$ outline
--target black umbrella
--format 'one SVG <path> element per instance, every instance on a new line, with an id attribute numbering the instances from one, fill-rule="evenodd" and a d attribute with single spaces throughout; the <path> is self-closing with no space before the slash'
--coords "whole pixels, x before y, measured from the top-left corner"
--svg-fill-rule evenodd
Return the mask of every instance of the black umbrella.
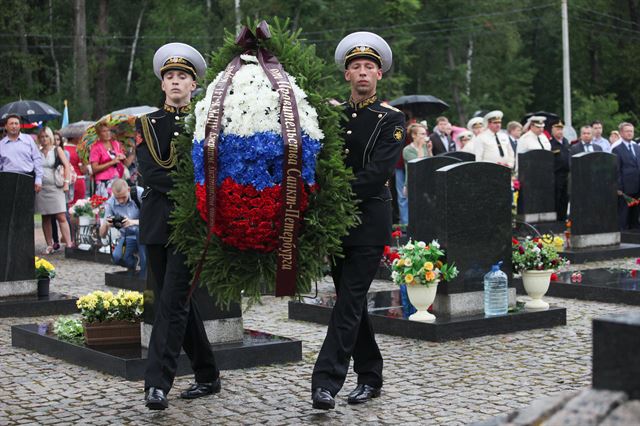
<path id="1" fill-rule="evenodd" d="M 4 120 L 9 114 L 15 114 L 21 116 L 24 121 L 31 122 L 54 120 L 62 116 L 57 110 L 44 102 L 32 100 L 21 100 L 6 104 L 0 108 L 0 120 Z"/>
<path id="2" fill-rule="evenodd" d="M 545 127 L 548 131 L 552 125 L 560 121 L 559 115 L 550 112 L 542 111 L 532 113 L 527 113 L 522 120 L 522 124 L 526 123 L 530 117 L 535 116 L 542 116 L 546 118 Z"/>
<path id="3" fill-rule="evenodd" d="M 441 114 L 449 108 L 449 105 L 440 99 L 430 95 L 408 95 L 392 100 L 389 104 L 404 111 L 409 111 L 415 117 L 423 117 Z"/>

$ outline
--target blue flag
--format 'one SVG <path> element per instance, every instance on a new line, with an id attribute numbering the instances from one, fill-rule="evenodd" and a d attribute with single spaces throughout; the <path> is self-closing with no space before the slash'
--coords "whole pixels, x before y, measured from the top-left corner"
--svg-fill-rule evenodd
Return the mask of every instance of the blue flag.
<path id="1" fill-rule="evenodd" d="M 69 118 L 68 105 L 67 100 L 64 100 L 64 109 L 62 119 L 61 128 L 63 128 L 69 124 Z"/>

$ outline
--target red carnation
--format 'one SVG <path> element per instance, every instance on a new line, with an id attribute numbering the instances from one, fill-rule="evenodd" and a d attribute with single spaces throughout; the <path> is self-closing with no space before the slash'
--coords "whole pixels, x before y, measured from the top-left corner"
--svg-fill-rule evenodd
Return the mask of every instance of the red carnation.
<path id="1" fill-rule="evenodd" d="M 519 241 L 515 238 L 512 237 L 512 245 L 518 245 L 519 243 Z"/>
<path id="2" fill-rule="evenodd" d="M 634 278 L 637 276 L 637 272 L 639 271 L 636 270 L 632 270 L 631 273 L 631 277 L 635 277 Z"/>
<path id="3" fill-rule="evenodd" d="M 520 254 L 524 254 L 525 251 L 523 247 L 521 245 L 520 247 L 519 245 L 518 250 Z"/>
<path id="4" fill-rule="evenodd" d="M 552 281 L 557 281 L 558 279 L 558 275 L 556 273 L 552 273 L 550 279 Z"/>

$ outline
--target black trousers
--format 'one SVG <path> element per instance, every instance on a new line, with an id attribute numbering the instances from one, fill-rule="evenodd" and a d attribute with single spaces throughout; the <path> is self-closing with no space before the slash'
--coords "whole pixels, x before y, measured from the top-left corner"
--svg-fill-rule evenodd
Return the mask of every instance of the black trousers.
<path id="1" fill-rule="evenodd" d="M 618 210 L 619 226 L 621 230 L 631 229 L 635 229 L 640 228 L 639 220 L 640 206 L 628 207 L 627 204 L 622 196 L 618 196 Z M 640 193 L 634 194 L 626 194 L 634 198 L 640 198 Z"/>
<path id="2" fill-rule="evenodd" d="M 202 383 L 214 382 L 220 374 L 196 304 L 193 299 L 186 303 L 192 275 L 186 263 L 186 257 L 172 245 L 147 245 L 147 269 L 148 278 L 155 281 L 156 311 L 148 351 L 148 361 L 145 373 L 145 390 L 151 387 L 159 388 L 168 393 L 172 386 L 175 377 L 181 346 L 189 357 L 196 381 Z"/>
<path id="3" fill-rule="evenodd" d="M 383 246 L 344 247 L 345 258 L 335 258 L 332 267 L 332 274 L 337 296 L 337 300 L 332 312 L 328 330 L 313 371 L 311 390 L 320 387 L 327 389 L 334 397 L 343 386 L 352 356 L 354 361 L 354 370 L 358 375 L 358 383 L 378 387 L 382 387 L 382 377 L 383 359 L 376 342 L 367 309 L 367 294 L 378 267 L 383 250 Z"/>
<path id="4" fill-rule="evenodd" d="M 555 172 L 555 208 L 557 216 L 557 221 L 565 221 L 567 218 L 567 211 L 569 199 L 568 190 L 568 172 Z"/>

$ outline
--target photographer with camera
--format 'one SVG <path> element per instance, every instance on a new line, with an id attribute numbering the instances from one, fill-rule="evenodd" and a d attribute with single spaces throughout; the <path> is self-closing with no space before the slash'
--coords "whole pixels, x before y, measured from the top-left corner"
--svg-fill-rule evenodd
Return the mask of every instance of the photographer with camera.
<path id="1" fill-rule="evenodd" d="M 137 252 L 140 267 L 139 276 L 143 278 L 146 274 L 146 247 L 138 242 L 140 209 L 143 189 L 137 186 L 130 189 L 126 181 L 122 179 L 116 179 L 112 184 L 112 195 L 105 203 L 105 217 L 102 221 L 99 232 L 101 237 L 106 236 L 111 227 L 119 230 L 121 234 L 113 251 L 112 256 L 114 263 L 128 268 L 131 272 L 135 272 L 138 259 L 134 256 Z"/>

